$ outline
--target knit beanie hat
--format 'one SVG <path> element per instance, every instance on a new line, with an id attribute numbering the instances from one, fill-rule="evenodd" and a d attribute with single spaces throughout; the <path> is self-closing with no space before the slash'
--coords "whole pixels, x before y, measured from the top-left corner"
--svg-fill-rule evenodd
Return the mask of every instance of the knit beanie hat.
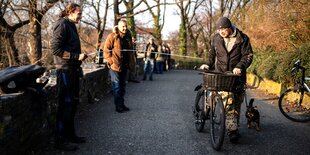
<path id="1" fill-rule="evenodd" d="M 232 25 L 230 20 L 226 17 L 222 17 L 217 21 L 216 25 L 216 29 L 226 28 L 230 28 Z"/>

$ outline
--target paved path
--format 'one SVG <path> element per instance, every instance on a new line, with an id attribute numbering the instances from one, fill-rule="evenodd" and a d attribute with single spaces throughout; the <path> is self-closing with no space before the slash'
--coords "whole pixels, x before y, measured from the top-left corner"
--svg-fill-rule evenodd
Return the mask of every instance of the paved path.
<path id="1" fill-rule="evenodd" d="M 155 74 L 155 81 L 143 81 L 140 83 L 129 83 L 127 86 L 126 105 L 131 108 L 130 112 L 120 114 L 115 112 L 114 108 L 112 95 L 108 95 L 96 103 L 80 107 L 80 111 L 77 117 L 77 131 L 79 135 L 87 136 L 87 143 L 80 145 L 80 149 L 75 152 L 64 152 L 53 149 L 52 147 L 46 148 L 43 154 L 50 155 L 62 154 L 63 155 L 119 155 L 176 155 L 229 154 L 310 154 L 310 123 L 294 123 L 284 118 L 280 113 L 275 104 L 277 102 L 272 96 L 268 96 L 255 90 L 249 90 L 248 94 L 256 99 L 254 104 L 258 106 L 261 114 L 261 125 L 262 131 L 258 132 L 253 129 L 246 129 L 246 121 L 243 112 L 241 118 L 240 131 L 242 136 L 239 144 L 230 144 L 227 135 L 224 142 L 223 149 L 219 152 L 215 151 L 211 148 L 208 129 L 205 129 L 203 133 L 198 133 L 195 129 L 191 108 L 195 97 L 194 87 L 202 80 L 197 71 L 177 70 L 166 72 L 162 75 Z M 246 105 L 242 105 L 243 111 Z"/>

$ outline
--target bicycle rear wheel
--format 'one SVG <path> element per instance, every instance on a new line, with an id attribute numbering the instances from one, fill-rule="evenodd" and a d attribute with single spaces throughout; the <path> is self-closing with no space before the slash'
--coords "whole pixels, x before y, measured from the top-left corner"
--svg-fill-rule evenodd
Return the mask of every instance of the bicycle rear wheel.
<path id="1" fill-rule="evenodd" d="M 194 108 L 193 106 L 193 109 L 195 121 L 195 125 L 196 129 L 198 132 L 202 132 L 204 128 L 205 124 L 206 117 L 205 114 L 204 110 L 205 100 L 206 94 L 205 96 L 205 91 L 201 89 L 201 90 L 198 91 L 196 96 Z"/>
<path id="2" fill-rule="evenodd" d="M 224 137 L 225 133 L 225 111 L 222 99 L 220 95 L 215 95 L 211 104 L 210 117 L 210 125 L 211 141 L 212 147 L 216 150 L 220 150 L 223 144 Z"/>
<path id="3" fill-rule="evenodd" d="M 304 92 L 299 90 L 289 89 L 282 93 L 279 99 L 278 105 L 281 113 L 287 118 L 293 121 L 298 122 L 305 122 L 310 121 L 310 109 L 309 104 L 310 106 L 309 99 L 308 100 L 308 101 L 305 99 Z"/>

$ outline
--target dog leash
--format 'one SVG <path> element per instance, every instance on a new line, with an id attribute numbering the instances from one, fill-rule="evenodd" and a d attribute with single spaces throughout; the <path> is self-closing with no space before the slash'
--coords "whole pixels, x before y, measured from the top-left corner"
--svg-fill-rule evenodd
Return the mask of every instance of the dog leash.
<path id="1" fill-rule="evenodd" d="M 249 107 L 253 107 L 254 98 L 251 98 L 248 104 L 247 97 L 247 92 L 246 94 L 247 89 L 247 85 L 245 85 L 245 92 L 244 90 L 245 99 L 246 107 L 251 106 Z"/>

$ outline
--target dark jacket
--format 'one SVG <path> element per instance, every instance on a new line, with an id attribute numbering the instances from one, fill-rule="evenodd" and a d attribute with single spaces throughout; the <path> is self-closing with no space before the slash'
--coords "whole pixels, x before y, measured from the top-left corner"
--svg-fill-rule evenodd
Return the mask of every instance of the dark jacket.
<path id="1" fill-rule="evenodd" d="M 149 42 L 146 46 L 146 50 L 144 51 L 146 51 L 144 57 L 145 58 L 147 58 L 147 53 L 148 51 L 152 52 L 150 56 L 151 59 L 155 59 L 155 55 L 158 51 L 158 47 L 155 43 L 151 44 Z M 153 50 L 149 49 L 152 47 L 155 49 Z"/>
<path id="2" fill-rule="evenodd" d="M 60 18 L 55 24 L 53 28 L 53 34 L 51 44 L 51 49 L 52 53 L 54 56 L 54 61 L 56 68 L 61 69 L 59 68 L 65 69 L 69 67 L 80 67 L 81 63 L 81 61 L 75 60 L 69 59 L 71 60 L 65 60 L 62 58 L 64 51 L 66 51 L 72 53 L 80 54 L 81 52 L 81 48 L 79 36 L 76 28 L 75 24 L 68 19 L 66 18 Z"/>
<path id="3" fill-rule="evenodd" d="M 121 35 L 115 32 L 114 32 L 108 35 L 103 48 L 104 53 L 104 57 L 107 62 L 108 66 L 114 71 L 120 72 L 124 69 L 134 70 L 135 60 L 135 53 L 132 51 L 126 51 L 129 50 L 133 50 L 132 39 L 131 35 L 129 31 L 127 31 L 127 33 L 123 36 L 119 36 Z M 128 64 L 123 64 L 126 63 Z M 126 67 L 128 68 L 123 68 Z"/>
<path id="4" fill-rule="evenodd" d="M 211 46 L 211 49 L 209 50 L 207 64 L 212 69 L 219 72 L 233 71 L 234 68 L 238 68 L 242 69 L 242 78 L 245 83 L 246 75 L 246 70 L 250 65 L 252 63 L 253 57 L 253 53 L 250 41 L 247 35 L 246 35 L 236 28 L 237 33 L 236 34 L 236 40 L 230 52 L 227 52 L 227 49 L 226 49 L 224 40 L 218 33 L 214 35 Z"/>
<path id="5" fill-rule="evenodd" d="M 156 62 L 164 62 L 165 60 L 166 55 L 164 55 L 165 53 L 164 49 L 163 51 L 163 47 L 164 46 L 160 45 L 158 46 L 158 50 L 155 57 L 156 57 Z"/>

